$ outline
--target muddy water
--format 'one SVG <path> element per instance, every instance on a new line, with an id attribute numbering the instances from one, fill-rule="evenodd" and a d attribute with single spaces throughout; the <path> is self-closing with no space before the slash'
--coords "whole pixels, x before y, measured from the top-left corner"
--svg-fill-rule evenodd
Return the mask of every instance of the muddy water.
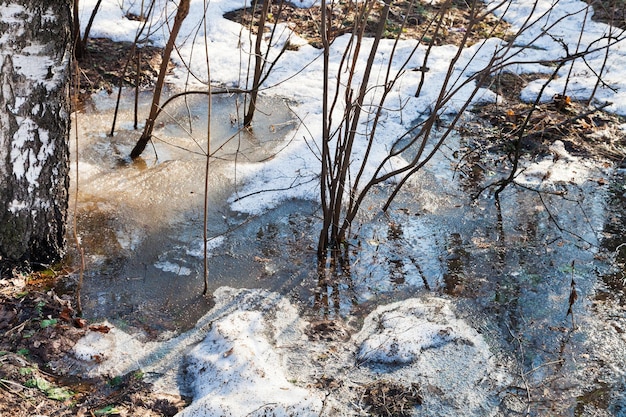
<path id="1" fill-rule="evenodd" d="M 236 187 L 233 159 L 263 160 L 285 139 L 294 123 L 285 104 L 278 100 L 267 103 L 252 132 L 237 133 L 237 101 L 233 97 L 215 100 L 211 149 L 220 149 L 214 156 L 209 184 L 210 290 L 223 286 L 273 289 L 300 301 L 305 313 L 322 317 L 339 317 L 354 325 L 377 304 L 431 291 L 454 300 L 459 314 L 480 330 L 492 347 L 495 359 L 515 376 L 508 390 L 501 393 L 501 415 L 536 415 L 599 416 L 626 415 L 626 316 L 624 292 L 625 236 L 626 225 L 624 179 L 620 173 L 611 178 L 600 164 L 588 170 L 589 181 L 543 184 L 541 194 L 528 187 L 510 187 L 499 197 L 499 205 L 487 191 L 475 202 L 467 198 L 483 183 L 497 179 L 497 175 L 472 166 L 463 174 L 450 168 L 457 166 L 454 152 L 445 152 L 407 186 L 386 215 L 365 211 L 353 229 L 348 262 L 329 275 L 317 273 L 314 247 L 319 225 L 319 212 L 313 202 L 291 201 L 257 218 L 231 212 L 225 202 Z M 139 134 L 128 121 L 120 124 L 114 137 L 108 137 L 112 100 L 101 97 L 93 109 L 79 116 L 79 159 L 78 230 L 88 260 L 83 295 L 84 311 L 89 318 L 104 318 L 152 332 L 187 329 L 211 306 L 202 295 L 202 223 L 206 104 L 200 98 L 171 108 L 157 130 L 154 148 L 148 148 L 142 161 L 132 162 L 126 158 Z M 364 207 L 372 206 L 388 192 L 384 187 L 376 189 Z M 127 109 L 119 120 L 133 120 Z"/>
<path id="2" fill-rule="evenodd" d="M 133 97 L 123 97 L 114 136 L 110 136 L 115 104 L 114 96 L 96 96 L 77 116 L 78 170 L 73 166 L 73 193 L 78 179 L 77 229 L 87 261 L 84 281 L 83 306 L 87 317 L 116 319 L 129 325 L 139 325 L 154 330 L 185 328 L 191 326 L 210 306 L 210 302 L 200 296 L 203 284 L 203 214 L 207 140 L 207 98 L 202 96 L 191 96 L 186 100 L 180 99 L 168 106 L 158 119 L 153 142 L 138 161 L 131 161 L 127 156 L 142 132 L 133 128 Z M 215 261 L 211 263 L 211 290 L 225 284 L 249 287 L 259 286 L 258 277 L 264 268 L 249 255 L 250 248 L 242 245 L 249 233 L 246 224 L 254 220 L 230 212 L 226 200 L 237 188 L 236 161 L 257 161 L 270 157 L 294 125 L 293 116 L 283 99 L 261 99 L 252 130 L 240 129 L 242 98 L 237 96 L 213 96 L 212 105 L 208 206 L 208 234 Z M 145 120 L 150 98 L 144 94 L 140 99 L 138 120 Z M 225 245 L 223 236 L 228 231 L 231 237 Z"/>

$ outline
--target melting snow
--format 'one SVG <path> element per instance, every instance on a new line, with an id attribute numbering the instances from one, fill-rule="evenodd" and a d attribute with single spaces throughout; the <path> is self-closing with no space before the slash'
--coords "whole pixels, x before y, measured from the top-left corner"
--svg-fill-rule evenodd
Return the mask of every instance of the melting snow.
<path id="1" fill-rule="evenodd" d="M 359 392 L 369 383 L 382 380 L 394 381 L 399 384 L 416 383 L 424 394 L 424 404 L 415 410 L 417 415 L 440 416 L 458 415 L 462 411 L 464 416 L 483 416 L 493 414 L 498 402 L 498 389 L 508 377 L 494 369 L 489 348 L 479 333 L 455 315 L 449 301 L 433 297 L 409 300 L 380 307 L 366 318 L 362 330 L 347 341 L 344 336 L 334 338 L 332 334 L 319 337 L 307 330 L 312 325 L 300 316 L 296 307 L 281 295 L 263 290 L 240 290 L 221 288 L 215 292 L 216 306 L 202 318 L 194 329 L 171 339 L 145 343 L 140 335 L 130 335 L 114 327 L 108 333 L 90 332 L 74 346 L 74 356 L 89 374 L 118 375 L 140 368 L 164 391 L 193 394 L 193 403 L 178 416 L 190 417 L 262 415 L 289 416 L 310 416 L 355 413 L 361 399 Z M 338 381 L 336 388 L 320 381 Z"/>
<path id="2" fill-rule="evenodd" d="M 591 171 L 596 169 L 593 164 L 587 164 L 579 158 L 573 156 L 566 150 L 563 142 L 558 140 L 548 147 L 552 154 L 537 162 L 530 164 L 526 167 L 521 169 L 516 178 L 517 182 L 524 184 L 547 186 L 559 183 L 568 183 L 580 185 L 589 180 Z"/>
<path id="3" fill-rule="evenodd" d="M 267 412 L 282 415 L 356 414 L 363 385 L 382 379 L 420 384 L 425 402 L 414 413 L 426 416 L 487 416 L 496 414 L 500 389 L 508 378 L 494 367 L 490 351 L 483 337 L 455 314 L 449 301 L 438 298 L 413 299 L 378 308 L 368 316 L 362 329 L 349 340 L 310 340 L 305 330 L 309 324 L 286 299 L 268 291 L 221 289 L 215 292 L 216 306 L 199 321 L 196 328 L 179 336 L 158 342 L 147 342 L 114 328 L 107 334 L 91 332 L 75 346 L 75 355 L 91 373 L 121 374 L 140 367 L 153 377 L 161 389 L 178 391 L 191 387 L 194 402 L 180 416 L 263 415 Z M 268 78 L 267 85 L 275 85 L 270 91 L 291 97 L 299 103 L 293 108 L 306 122 L 288 148 L 264 164 L 240 164 L 239 171 L 248 181 L 241 194 L 268 188 L 289 188 L 289 192 L 261 193 L 244 200 L 231 199 L 234 209 L 255 213 L 277 204 L 280 200 L 293 197 L 316 198 L 319 162 L 312 150 L 320 140 L 321 132 L 305 128 L 321 125 L 321 63 L 319 51 L 305 44 L 297 51 L 287 51 Z M 551 73 L 553 59 L 563 54 L 564 44 L 573 52 L 608 34 L 608 27 L 591 21 L 581 1 L 515 0 L 506 9 L 506 19 L 515 27 L 530 27 L 511 49 L 499 39 L 486 40 L 464 51 L 454 76 L 462 81 L 482 68 L 498 47 L 516 63 L 507 69 L 522 72 Z M 245 83 L 248 68 L 240 62 L 241 50 L 247 50 L 248 34 L 242 27 L 221 17 L 224 12 L 243 6 L 242 1 L 210 1 L 206 14 L 209 25 L 206 36 L 186 37 L 195 30 L 206 2 L 192 1 L 192 10 L 180 36 L 188 41 L 177 50 L 188 65 L 177 68 L 170 80 L 181 85 L 188 80 L 187 68 L 206 76 L 204 41 L 209 39 L 211 60 L 220 64 L 212 66 L 211 79 L 226 85 Z M 414 72 L 406 72 L 393 95 L 403 104 L 403 114 L 390 112 L 376 150 L 385 150 L 405 127 L 402 119 L 412 121 L 432 106 L 455 46 L 433 47 L 424 92 L 419 98 L 412 97 L 420 77 Z M 587 97 L 594 86 L 589 80 L 589 68 L 604 69 L 611 88 L 598 89 L 596 100 L 613 103 L 610 110 L 626 114 L 623 70 L 626 60 L 624 48 L 620 43 L 611 50 L 611 59 L 605 68 L 603 52 L 573 62 L 570 96 Z M 541 181 L 577 181 L 585 176 L 587 167 L 556 142 L 549 157 L 526 166 L 515 180 L 533 183 Z M 133 40 L 140 23 L 128 20 L 118 4 L 105 2 L 93 25 L 92 36 L 108 36 L 116 40 Z M 567 65 L 545 91 L 545 99 L 563 91 L 569 69 Z M 337 37 L 331 52 L 331 65 L 336 66 L 349 37 Z M 375 71 L 385 66 L 394 42 L 382 41 Z M 535 100 L 543 81 L 528 84 L 521 97 L 529 101 Z M 81 1 L 84 23 L 96 0 Z M 467 87 L 449 106 L 453 112 L 467 95 Z M 188 383 L 181 387 L 179 375 L 186 368 Z M 166 36 L 157 32 L 152 40 L 162 45 Z M 415 66 L 421 65 L 422 49 L 413 58 Z M 576 44 L 583 23 L 585 28 L 580 48 Z M 405 41 L 398 47 L 411 49 L 414 41 Z M 535 48 L 521 50 L 525 42 L 533 41 Z M 340 381 L 335 389 L 322 381 Z M 485 92 L 484 100 L 497 100 L 491 93 Z"/>
<path id="4" fill-rule="evenodd" d="M 187 267 L 168 261 L 160 261 L 156 263 L 155 262 L 154 266 L 159 269 L 163 270 L 165 272 L 171 272 L 181 276 L 186 276 L 191 275 L 191 269 Z"/>

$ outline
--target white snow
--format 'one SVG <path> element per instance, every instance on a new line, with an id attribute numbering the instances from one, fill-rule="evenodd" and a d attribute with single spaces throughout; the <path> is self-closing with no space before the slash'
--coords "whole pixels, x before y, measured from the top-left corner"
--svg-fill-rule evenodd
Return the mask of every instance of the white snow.
<path id="1" fill-rule="evenodd" d="M 140 334 L 130 335 L 107 323 L 108 333 L 91 331 L 77 343 L 73 351 L 76 364 L 90 375 L 119 375 L 139 369 L 156 382 L 159 389 L 173 394 L 188 387 L 175 383 L 185 377 L 193 396 L 193 403 L 177 415 L 187 417 L 266 415 L 289 416 L 348 415 L 356 415 L 363 387 L 382 379 L 404 385 L 413 383 L 422 387 L 424 404 L 416 409 L 418 415 L 441 416 L 457 415 L 461 409 L 467 417 L 493 415 L 497 405 L 497 389 L 509 378 L 494 367 L 490 351 L 482 336 L 454 314 L 449 301 L 435 297 L 408 300 L 380 307 L 366 317 L 363 328 L 348 341 L 341 337 L 334 341 L 320 340 L 308 336 L 305 329 L 312 324 L 300 317 L 297 308 L 283 297 L 265 290 L 238 290 L 222 287 L 215 292 L 216 306 L 200 320 L 195 328 L 176 337 L 156 342 L 144 342 Z M 334 389 L 326 385 L 323 380 L 340 382 Z"/>
<path id="2" fill-rule="evenodd" d="M 605 64 L 605 51 L 599 48 L 606 44 L 608 35 L 621 40 L 624 35 L 621 31 L 591 20 L 592 12 L 584 2 L 577 0 L 512 0 L 504 3 L 497 2 L 489 3 L 496 15 L 501 16 L 516 29 L 526 28 L 512 46 L 499 39 L 488 39 L 464 50 L 453 72 L 453 84 L 447 87 L 447 91 L 455 91 L 445 106 L 445 112 L 455 113 L 473 92 L 473 83 L 462 84 L 471 76 L 485 67 L 494 54 L 506 70 L 522 73 L 537 72 L 548 75 L 555 70 L 553 60 L 577 51 L 594 50 L 584 60 L 578 59 L 561 67 L 557 76 L 545 90 L 542 99 L 547 100 L 557 93 L 564 94 L 565 83 L 569 77 L 567 94 L 575 98 L 587 98 L 595 88 L 596 80 L 593 74 L 602 71 L 605 84 L 595 90 L 597 103 L 612 103 L 606 108 L 620 114 L 626 114 L 626 81 L 622 70 L 626 65 L 626 47 L 622 41 L 611 46 L 609 60 Z M 265 82 L 266 93 L 288 97 L 297 103 L 292 108 L 304 122 L 293 134 L 294 141 L 268 163 L 238 164 L 237 175 L 244 183 L 237 196 L 231 197 L 232 209 L 256 215 L 290 198 L 317 199 L 321 119 L 322 63 L 320 51 L 307 44 L 296 50 L 286 50 Z M 224 13 L 250 4 L 239 0 L 222 0 L 207 2 L 192 0 L 190 12 L 179 35 L 179 44 L 174 61 L 179 64 L 168 81 L 181 89 L 188 85 L 202 86 L 207 80 L 206 56 L 204 51 L 208 48 L 212 82 L 227 86 L 246 87 L 249 83 L 248 54 L 254 39 L 243 26 L 222 17 Z M 451 45 L 434 47 L 430 53 L 424 88 L 419 98 L 413 97 L 421 76 L 417 71 L 403 71 L 386 105 L 388 109 L 399 108 L 403 111 L 384 111 L 384 129 L 380 128 L 365 172 L 370 174 L 386 154 L 393 141 L 406 130 L 408 124 L 432 108 L 442 86 L 449 63 L 457 49 Z M 139 14 L 137 2 L 123 7 L 114 2 L 104 2 L 94 22 L 91 35 L 129 41 L 135 38 L 144 23 L 126 18 L 127 11 Z M 416 41 L 400 41 L 391 69 L 393 74 L 400 70 L 399 64 L 409 59 L 408 68 L 420 67 L 427 47 L 421 46 L 415 50 Z M 167 38 L 165 18 L 175 12 L 171 2 L 157 2 L 157 10 L 161 10 L 148 25 L 151 42 L 162 46 Z M 382 84 L 394 41 L 382 40 L 372 73 L 370 84 Z M 331 77 L 336 77 L 340 59 L 349 39 L 348 34 L 334 40 L 330 53 Z M 545 80 L 538 80 L 529 84 L 522 93 L 522 100 L 534 101 Z M 280 36 L 271 49 L 275 57 L 290 35 L 289 25 L 281 25 Z M 355 83 L 362 74 L 370 41 L 365 39 L 356 68 Z M 81 17 L 84 26 L 96 0 L 81 1 Z M 492 92 L 482 88 L 473 101 L 494 101 L 499 98 Z M 353 151 L 357 162 L 365 148 L 364 144 Z M 381 90 L 373 89 L 369 100 L 374 100 Z M 404 162 L 396 158 L 396 166 Z M 541 169 L 555 168 L 537 165 Z M 360 127 L 367 129 L 365 120 Z M 266 189 L 278 190 L 257 193 Z"/>
<path id="3" fill-rule="evenodd" d="M 401 315 L 391 306 L 385 306 L 380 309 L 391 309 L 391 312 L 379 312 L 365 324 L 364 329 L 368 329 L 371 333 L 367 339 L 361 344 L 359 351 L 359 360 L 369 362 L 388 364 L 408 364 L 418 360 L 423 351 L 442 347 L 449 343 L 473 343 L 461 335 L 465 331 L 452 326 L 448 319 L 438 324 L 432 322 L 432 312 L 420 305 L 412 309 L 407 309 L 406 313 Z M 453 317 L 452 313 L 447 309 L 438 312 L 446 319 Z"/>
<path id="4" fill-rule="evenodd" d="M 200 240 L 193 249 L 186 250 L 186 254 L 199 258 L 204 258 L 204 243 Z M 212 251 L 224 243 L 224 236 L 218 236 L 207 241 L 207 251 Z"/>
<path id="5" fill-rule="evenodd" d="M 495 387 L 500 385 L 508 376 L 495 370 L 489 347 L 481 335 L 453 313 L 450 301 L 440 298 L 430 297 L 421 299 L 411 299 L 379 307 L 366 318 L 362 329 L 354 338 L 355 344 L 359 347 L 357 359 L 363 365 L 382 366 L 383 372 L 402 381 L 412 381 L 436 389 L 424 397 L 424 402 L 417 415 L 432 416 L 473 415 L 487 416 L 495 413 Z"/>
<path id="6" fill-rule="evenodd" d="M 299 319 L 294 308 L 290 306 L 285 306 L 293 315 L 284 322 L 270 322 L 267 317 L 269 311 L 237 311 L 215 323 L 203 342 L 197 345 L 189 354 L 187 372 L 194 376 L 192 384 L 194 397 L 193 404 L 180 413 L 179 416 L 210 416 L 268 414 L 279 416 L 317 416 L 322 407 L 323 394 L 294 384 L 288 380 L 288 372 L 283 363 L 281 349 L 289 349 L 291 346 L 275 346 L 274 338 L 280 335 L 276 330 L 289 325 Z"/>
<path id="7" fill-rule="evenodd" d="M 191 274 L 191 269 L 173 262 L 167 261 L 160 261 L 156 263 L 155 262 L 154 266 L 159 269 L 165 272 L 172 272 L 180 276 L 187 276 Z"/>
<path id="8" fill-rule="evenodd" d="M 107 363 L 110 367 L 106 371 L 116 375 L 129 367 L 132 369 L 136 360 L 135 355 L 143 350 L 143 344 L 134 337 L 116 328 L 106 321 L 100 324 L 104 328 L 110 329 L 108 334 L 95 331 L 88 332 L 73 349 L 73 353 L 77 360 L 88 362 L 102 362 Z"/>
<path id="9" fill-rule="evenodd" d="M 537 162 L 532 163 L 521 169 L 515 181 L 523 184 L 547 186 L 558 183 L 568 183 L 580 185 L 589 180 L 590 176 L 589 174 L 594 170 L 594 166 L 591 161 L 587 162 L 571 155 L 565 148 L 563 141 L 557 140 L 548 148 L 553 154 Z"/>
<path id="10" fill-rule="evenodd" d="M 402 382 L 415 382 L 431 387 L 419 414 L 433 416 L 457 415 L 461 409 L 469 416 L 494 415 L 496 393 L 503 376 L 494 371 L 489 350 L 482 336 L 455 315 L 448 301 L 442 299 L 410 300 L 378 308 L 366 318 L 363 329 L 348 342 L 322 344 L 308 339 L 304 332 L 308 323 L 299 316 L 294 306 L 278 295 L 262 291 L 221 289 L 215 293 L 217 305 L 189 332 L 161 342 L 144 342 L 115 328 L 107 334 L 92 332 L 75 346 L 75 356 L 82 361 L 93 360 L 91 372 L 118 374 L 140 367 L 146 372 L 159 374 L 161 389 L 184 389 L 174 382 L 185 361 L 194 401 L 180 416 L 265 415 L 326 415 L 333 406 L 345 412 L 359 400 L 347 388 L 384 378 Z M 322 83 L 320 51 L 306 44 L 296 50 L 287 50 L 266 81 L 267 93 L 288 97 L 296 103 L 292 107 L 305 124 L 288 136 L 296 139 L 272 159 L 262 163 L 238 163 L 237 175 L 247 182 L 231 200 L 233 209 L 257 214 L 290 198 L 317 198 L 319 163 L 317 152 L 321 138 Z M 464 50 L 454 71 L 455 88 L 484 67 L 495 52 L 510 72 L 551 74 L 554 60 L 565 55 L 564 46 L 571 53 L 603 45 L 595 42 L 611 32 L 609 26 L 591 21 L 591 10 L 579 0 L 511 0 L 494 10 L 516 28 L 528 28 L 511 46 L 498 39 L 488 39 Z M 180 34 L 176 69 L 168 80 L 180 89 L 190 82 L 197 87 L 208 80 L 204 42 L 208 44 L 212 83 L 243 88 L 248 84 L 247 52 L 250 47 L 248 30 L 222 17 L 224 12 L 244 6 L 242 0 L 192 0 L 190 13 Z M 594 93 L 597 103 L 610 103 L 609 110 L 626 116 L 626 46 L 621 41 L 611 47 L 609 60 L 604 67 L 605 51 L 599 50 L 560 69 L 540 100 L 564 93 L 576 98 L 588 98 L 596 85 L 591 73 L 603 70 L 603 84 Z M 417 71 L 403 72 L 386 105 L 403 111 L 385 111 L 384 126 L 374 144 L 372 169 L 407 125 L 432 107 L 456 47 L 443 45 L 432 49 L 423 93 L 414 98 L 420 75 Z M 560 143 L 554 143 L 551 156 L 522 168 L 516 180 L 534 184 L 542 180 L 572 182 L 585 178 L 586 164 L 569 154 Z M 119 2 L 103 2 L 90 36 L 132 41 L 143 23 L 128 19 Z M 410 59 L 409 68 L 421 67 L 425 46 L 412 52 L 416 41 L 401 41 L 392 71 L 399 71 L 398 63 Z M 150 41 L 162 46 L 167 37 L 163 19 L 174 12 L 173 2 L 162 1 L 168 7 L 150 23 Z M 394 42 L 382 40 L 370 83 L 381 83 Z M 454 113 L 469 96 L 474 86 L 471 82 L 459 89 L 447 104 L 446 112 Z M 348 36 L 335 40 L 330 52 L 331 72 L 335 76 Z M 545 80 L 530 83 L 522 93 L 523 100 L 535 101 Z M 318 384 L 323 377 L 344 381 L 346 389 L 332 390 Z M 96 0 L 83 0 L 81 18 L 84 26 Z M 365 40 L 357 66 L 357 78 L 361 75 L 369 41 Z M 473 100 L 493 101 L 499 98 L 483 89 Z M 268 188 L 282 191 L 259 193 L 241 200 L 237 197 Z M 155 266 L 172 271 L 180 266 L 161 262 Z M 287 25 L 278 43 L 285 43 L 289 30 Z M 140 2 L 130 2 L 133 14 Z M 568 71 L 572 73 L 564 92 Z M 624 36 L 613 28 L 613 36 Z M 374 89 L 370 100 L 381 91 Z"/>

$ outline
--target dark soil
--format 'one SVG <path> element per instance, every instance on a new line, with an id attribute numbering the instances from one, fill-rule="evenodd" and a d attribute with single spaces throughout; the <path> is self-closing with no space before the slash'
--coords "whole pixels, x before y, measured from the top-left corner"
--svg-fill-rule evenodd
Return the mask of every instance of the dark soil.
<path id="1" fill-rule="evenodd" d="M 147 45 L 135 48 L 131 42 L 117 42 L 104 38 L 90 38 L 87 43 L 85 54 L 78 62 L 77 76 L 72 83 L 73 89 L 73 97 L 80 102 L 94 93 L 103 90 L 110 94 L 117 90 L 120 86 L 144 89 L 151 88 L 156 80 L 161 62 L 161 49 Z"/>
<path id="2" fill-rule="evenodd" d="M 86 378 L 71 373 L 69 369 L 59 369 L 55 364 L 70 352 L 76 342 L 90 326 L 86 321 L 78 317 L 73 307 L 73 297 L 67 295 L 57 296 L 53 287 L 63 274 L 58 274 L 51 271 L 27 275 L 15 273 L 11 276 L 5 272 L 0 282 L 0 416 L 29 417 L 36 415 L 57 416 L 78 416 L 113 415 L 147 417 L 173 416 L 188 404 L 182 398 L 153 394 L 150 384 L 145 382 L 139 370 L 125 375 L 113 375 L 108 377 Z M 102 327 L 91 326 L 92 330 L 107 331 Z"/>
<path id="3" fill-rule="evenodd" d="M 392 2 L 383 38 L 416 39 L 427 45 L 461 44 L 465 35 L 469 35 L 465 45 L 470 45 L 487 37 L 505 37 L 509 25 L 486 12 L 482 3 L 473 10 L 471 3 L 459 0 L 455 0 L 449 8 L 442 10 L 442 4 L 429 4 L 402 0 Z M 301 37 L 317 48 L 321 48 L 322 44 L 320 32 L 321 8 L 317 6 L 305 9 L 297 7 L 289 3 L 274 2 L 271 6 L 271 12 L 268 23 L 286 23 Z M 339 2 L 330 6 L 330 41 L 336 37 L 351 32 L 359 18 L 354 2 Z M 224 17 L 248 27 L 256 34 L 258 27 L 258 21 L 262 8 L 261 1 L 255 7 L 236 10 L 225 14 Z M 365 36 L 374 36 L 382 7 L 382 2 L 367 2 L 374 7 L 369 13 L 364 30 Z M 437 25 L 438 20 L 442 20 L 442 25 Z M 265 31 L 270 31 L 266 26 Z"/>
<path id="4" fill-rule="evenodd" d="M 622 29 L 626 29 L 626 0 L 586 0 L 593 8 L 593 20 L 611 25 Z"/>
<path id="5" fill-rule="evenodd" d="M 369 384 L 364 387 L 363 398 L 363 403 L 367 408 L 370 415 L 380 417 L 409 417 L 412 413 L 415 407 L 422 404 L 422 398 L 419 393 L 419 386 L 412 384 L 409 386 L 405 386 L 389 381 L 382 380 Z"/>

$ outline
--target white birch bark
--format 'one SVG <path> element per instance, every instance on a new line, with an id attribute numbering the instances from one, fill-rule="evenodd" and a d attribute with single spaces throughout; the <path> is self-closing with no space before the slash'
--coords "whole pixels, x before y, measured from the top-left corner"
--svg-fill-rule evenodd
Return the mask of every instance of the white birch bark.
<path id="1" fill-rule="evenodd" d="M 0 262 L 46 264 L 58 260 L 63 254 L 65 246 L 65 228 L 68 200 L 68 171 L 69 167 L 68 144 L 69 132 L 68 83 L 70 55 L 70 28 L 69 0 L 0 0 Z"/>

